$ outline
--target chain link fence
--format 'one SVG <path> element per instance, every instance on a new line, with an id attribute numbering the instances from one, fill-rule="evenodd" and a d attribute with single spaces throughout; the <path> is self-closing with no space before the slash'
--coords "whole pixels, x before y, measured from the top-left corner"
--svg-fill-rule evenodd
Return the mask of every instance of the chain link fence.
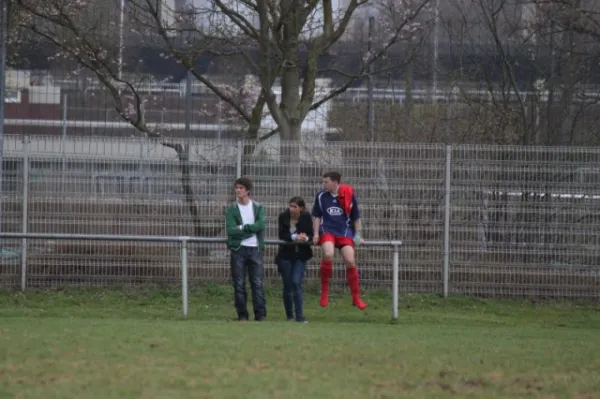
<path id="1" fill-rule="evenodd" d="M 258 144 L 239 140 L 177 139 L 181 152 L 159 142 L 141 138 L 21 136 L 5 137 L 2 219 L 3 232 L 97 234 L 224 236 L 223 206 L 234 198 L 232 183 L 237 175 L 249 175 L 255 182 L 254 198 L 265 205 L 268 219 L 267 238 L 277 238 L 277 215 L 286 208 L 289 197 L 301 195 L 311 207 L 324 170 L 337 169 L 345 182 L 354 185 L 362 211 L 365 238 L 375 240 L 402 240 L 400 284 L 401 292 L 442 292 L 496 296 L 598 298 L 600 291 L 600 166 L 600 149 L 467 145 L 454 146 L 392 143 L 332 142 L 312 137 L 298 143 L 280 142 L 276 137 Z M 175 283 L 179 280 L 179 254 L 175 245 L 156 243 L 34 240 L 28 248 L 27 286 Z M 223 244 L 190 244 L 189 263 L 191 284 L 203 281 L 229 282 L 228 252 Z M 391 248 L 366 248 L 357 251 L 364 288 L 391 288 Z M 0 283 L 4 286 L 19 286 L 21 240 L 2 240 Z M 276 247 L 267 247 L 265 258 L 267 280 L 279 280 L 273 260 Z M 318 251 L 306 274 L 309 283 L 318 281 Z M 335 280 L 344 287 L 344 269 L 337 258 Z"/>

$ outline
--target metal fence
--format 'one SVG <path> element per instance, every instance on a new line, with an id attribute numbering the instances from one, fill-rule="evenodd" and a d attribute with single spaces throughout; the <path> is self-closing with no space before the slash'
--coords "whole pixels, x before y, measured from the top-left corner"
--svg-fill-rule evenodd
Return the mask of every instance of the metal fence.
<path id="1" fill-rule="evenodd" d="M 189 305 L 188 298 L 189 291 L 188 276 L 189 269 L 188 254 L 189 243 L 206 243 L 210 244 L 225 243 L 227 239 L 219 238 L 176 236 L 126 235 L 54 234 L 32 233 L 0 233 L 0 238 L 18 238 L 22 239 L 21 270 L 21 290 L 25 291 L 27 282 L 27 256 L 28 240 L 67 240 L 71 241 L 82 240 L 98 242 L 99 241 L 111 241 L 119 243 L 128 242 L 173 243 L 178 243 L 180 252 L 181 293 L 182 303 L 181 313 L 183 317 L 187 317 Z M 368 247 L 389 247 L 393 249 L 392 270 L 393 277 L 392 282 L 392 320 L 398 320 L 399 296 L 399 252 L 402 241 L 366 241 L 362 245 Z M 265 240 L 265 245 L 287 245 L 282 240 Z"/>
<path id="2" fill-rule="evenodd" d="M 141 138 L 71 138 L 6 136 L 5 157 L 2 232 L 154 235 L 224 237 L 223 206 L 233 198 L 232 181 L 240 174 L 252 176 L 255 184 L 253 196 L 267 207 L 267 237 L 276 238 L 276 219 L 292 195 L 302 195 L 311 207 L 323 170 L 340 170 L 344 180 L 355 187 L 362 210 L 365 238 L 379 240 L 403 240 L 399 290 L 406 292 L 458 293 L 495 296 L 563 297 L 596 299 L 600 298 L 600 149 L 466 145 L 452 146 L 420 144 L 329 142 L 314 136 L 300 143 L 282 143 L 275 139 L 258 144 L 232 140 L 177 140 L 190 150 L 181 159 L 172 148 Z M 179 281 L 179 250 L 167 244 L 38 240 L 28 248 L 28 285 L 44 287 L 67 284 L 90 285 L 163 283 Z M 201 281 L 229 281 L 227 252 L 223 244 L 192 244 L 189 251 L 191 284 Z M 391 248 L 364 248 L 357 254 L 364 288 L 390 288 L 392 278 L 390 267 Z M 0 280 L 4 286 L 19 286 L 21 241 L 3 240 Z M 265 253 L 266 279 L 278 280 L 272 246 Z M 308 282 L 317 282 L 319 250 L 307 271 Z M 339 262 L 334 279 L 341 286 L 345 286 L 344 271 Z M 184 186 L 187 181 L 194 194 L 191 203 Z"/>

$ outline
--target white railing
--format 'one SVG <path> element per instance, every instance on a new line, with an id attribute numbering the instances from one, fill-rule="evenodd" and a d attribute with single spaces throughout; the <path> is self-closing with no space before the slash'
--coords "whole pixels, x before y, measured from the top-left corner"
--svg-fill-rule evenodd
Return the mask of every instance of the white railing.
<path id="1" fill-rule="evenodd" d="M 482 100 L 491 100 L 494 93 L 498 95 L 499 91 L 490 92 L 489 90 L 478 88 L 465 88 L 465 84 L 461 84 L 462 90 L 452 86 L 436 89 L 432 96 L 439 101 L 455 101 L 461 97 L 478 98 Z M 172 93 L 183 97 L 187 95 L 186 81 L 178 83 L 150 83 L 142 84 L 135 88 L 137 92 L 150 94 L 155 93 Z M 406 98 L 407 92 L 402 83 L 398 83 L 398 88 L 373 88 L 373 98 L 378 99 L 402 101 Z M 369 96 L 367 87 L 350 87 L 337 97 L 344 98 L 351 98 L 355 100 L 366 100 Z M 599 94 L 598 89 L 593 87 L 581 87 L 576 96 L 576 101 L 597 101 Z M 410 89 L 410 96 L 415 100 L 430 100 L 432 95 L 431 88 L 424 86 Z M 524 96 L 538 96 L 540 102 L 547 102 L 549 97 L 548 91 L 541 89 L 536 91 L 530 90 L 520 90 L 519 95 Z M 209 95 L 215 94 L 202 83 L 191 83 L 191 93 L 197 93 Z M 78 88 L 76 80 L 57 80 L 56 84 L 62 88 Z M 104 90 L 104 86 L 96 81 L 88 81 L 86 85 L 86 90 Z M 517 101 L 517 93 L 513 90 L 506 93 L 513 101 Z M 326 87 L 321 89 L 327 92 L 336 90 L 336 87 Z"/>
<path id="2" fill-rule="evenodd" d="M 107 241 L 124 241 L 174 243 L 180 243 L 181 281 L 182 309 L 182 316 L 187 318 L 188 312 L 188 242 L 203 243 L 225 243 L 227 239 L 218 237 L 165 236 L 133 235 L 67 234 L 35 233 L 0 233 L 0 239 L 22 239 L 21 268 L 21 291 L 26 290 L 27 274 L 27 239 L 54 240 L 84 240 Z M 399 252 L 402 241 L 367 241 L 360 245 L 375 247 L 393 247 L 393 258 L 392 262 L 393 274 L 392 320 L 397 320 L 398 316 L 399 288 Z M 264 244 L 271 245 L 287 244 L 281 240 L 266 239 Z"/>

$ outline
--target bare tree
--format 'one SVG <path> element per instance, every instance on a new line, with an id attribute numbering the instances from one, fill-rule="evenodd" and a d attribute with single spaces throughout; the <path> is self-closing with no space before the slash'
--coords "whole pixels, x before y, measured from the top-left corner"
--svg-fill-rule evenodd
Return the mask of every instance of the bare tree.
<path id="1" fill-rule="evenodd" d="M 597 94 L 591 94 L 584 88 L 591 83 L 593 66 L 598 65 L 600 54 L 600 46 L 597 41 L 600 37 L 600 5 L 596 2 L 584 0 L 565 0 L 543 1 L 536 0 L 533 2 L 538 18 L 538 29 L 541 39 L 550 56 L 550 60 L 545 79 L 548 92 L 546 142 L 551 145 L 562 144 L 593 144 L 590 140 L 593 136 L 597 137 L 595 123 L 592 131 L 588 132 L 589 124 L 583 122 L 586 111 L 597 107 L 599 98 Z"/>
<path id="2" fill-rule="evenodd" d="M 403 141 L 412 134 L 413 125 L 421 123 L 419 116 L 413 112 L 414 101 L 413 97 L 414 77 L 415 70 L 419 72 L 425 63 L 424 50 L 425 44 L 433 26 L 433 16 L 430 3 L 420 11 L 414 22 L 405 28 L 403 32 L 381 57 L 371 64 L 372 71 L 370 77 L 375 81 L 374 86 L 378 89 L 387 90 L 392 93 L 391 99 L 374 98 L 373 103 L 377 122 L 373 139 L 377 141 Z M 377 15 L 374 19 L 374 28 L 369 32 L 368 17 L 358 22 L 352 37 L 352 46 L 359 47 L 367 58 L 370 53 L 367 49 L 370 41 L 372 53 L 386 43 L 391 27 L 395 26 L 406 18 L 405 13 L 407 6 L 403 8 L 397 6 L 397 0 L 383 0 L 371 5 L 371 15 Z M 333 108 L 332 122 L 343 131 L 343 137 L 348 140 L 364 140 L 365 138 L 367 108 L 372 101 L 361 101 L 361 97 L 346 97 L 347 101 L 337 102 Z M 403 91 L 404 99 L 399 102 L 397 96 Z M 399 76 L 404 79 L 403 84 L 397 81 Z"/>
<path id="3" fill-rule="evenodd" d="M 487 142 L 503 144 L 556 144 L 587 143 L 584 118 L 591 101 L 581 101 L 582 89 L 592 78 L 591 61 L 597 58 L 597 46 L 587 45 L 584 37 L 575 33 L 574 25 L 577 5 L 569 10 L 546 1 L 516 3 L 505 0 L 449 1 L 441 17 L 445 40 L 444 50 L 454 65 L 440 73 L 449 84 L 459 89 L 459 95 L 448 101 L 453 117 L 448 123 L 454 133 L 451 142 Z M 484 90 L 485 94 L 473 95 L 473 85 Z"/>
<path id="4" fill-rule="evenodd" d="M 413 28 L 419 13 L 427 7 L 429 0 L 394 0 L 399 11 L 391 26 L 387 20 L 386 41 L 365 57 L 358 72 L 335 71 L 346 78 L 346 83 L 315 99 L 315 80 L 321 71 L 317 60 L 342 38 L 356 11 L 367 4 L 367 0 L 351 0 L 343 10 L 335 10 L 330 0 L 302 2 L 291 0 L 276 1 L 266 0 L 211 0 L 202 5 L 190 5 L 182 10 L 169 10 L 163 2 L 152 0 L 129 0 L 127 13 L 129 30 L 163 48 L 168 56 L 174 58 L 193 73 L 195 78 L 206 86 L 239 114 L 246 125 L 247 137 L 259 140 L 260 125 L 265 105 L 278 126 L 271 134 L 280 133 L 282 140 L 299 140 L 302 122 L 308 113 L 347 89 L 355 80 L 367 75 L 369 65 L 384 56 L 387 50 Z M 110 34 L 119 30 L 114 19 L 98 18 L 99 10 L 105 2 L 89 0 L 50 0 L 43 2 L 31 0 L 14 0 L 18 6 L 31 15 L 36 22 L 21 25 L 55 44 L 82 66 L 94 72 L 105 86 L 115 94 L 115 106 L 121 116 L 143 132 L 148 131 L 143 126 L 143 99 L 136 95 L 134 85 L 118 76 L 113 60 L 117 58 L 109 49 L 115 50 L 115 36 Z M 216 83 L 212 78 L 197 71 L 194 62 L 199 54 L 211 54 L 217 57 L 241 61 L 247 72 L 256 76 L 260 82 L 252 94 L 240 100 L 237 88 Z M 133 107 L 137 115 L 132 119 L 120 94 L 123 89 L 134 97 Z M 273 89 L 278 79 L 281 95 L 279 100 Z"/>
<path id="5" fill-rule="evenodd" d="M 449 70 L 446 76 L 462 89 L 457 107 L 466 125 L 463 131 L 469 134 L 465 137 L 453 137 L 453 141 L 529 145 L 546 145 L 591 144 L 584 125 L 584 114 L 596 99 L 586 98 L 585 89 L 593 77 L 591 66 L 598 61 L 598 45 L 586 39 L 592 23 L 582 20 L 581 10 L 585 2 L 577 0 L 536 1 L 515 3 L 507 0 L 452 1 L 452 18 L 445 21 L 451 54 L 462 63 L 463 58 L 474 57 L 481 61 L 479 66 Z M 525 163 L 520 153 L 499 148 L 492 157 L 501 161 L 497 170 L 474 168 L 464 172 L 465 179 L 478 179 L 487 185 L 481 192 L 461 193 L 464 201 L 484 199 L 486 211 L 466 212 L 459 217 L 476 220 L 486 213 L 486 239 L 492 242 L 556 246 L 556 234 L 549 233 L 558 219 L 556 211 L 561 205 L 555 196 L 567 179 L 574 180 L 576 171 L 552 174 L 547 167 L 536 167 L 537 160 L 565 158 L 574 164 L 578 162 L 577 155 L 541 153 L 529 156 L 526 166 L 514 166 Z M 517 255 L 520 262 L 547 261 L 543 256 L 524 253 Z M 473 95 L 469 84 L 483 82 L 485 95 Z"/>
<path id="6" fill-rule="evenodd" d="M 154 78 L 140 73 L 136 60 L 127 58 L 124 35 L 161 48 L 166 58 L 174 59 L 218 97 L 232 117 L 241 123 L 247 139 L 260 141 L 278 133 L 283 140 L 299 140 L 301 125 L 307 114 L 341 93 L 368 73 L 369 65 L 384 57 L 389 48 L 414 28 L 419 14 L 427 8 L 429 0 L 394 0 L 401 13 L 392 23 L 385 21 L 386 40 L 364 57 L 358 71 L 334 71 L 346 81 L 319 98 L 315 97 L 315 81 L 323 71 L 319 68 L 318 59 L 341 41 L 357 10 L 367 5 L 367 0 L 350 0 L 345 8 L 336 11 L 331 0 L 301 2 L 296 0 L 212 0 L 175 10 L 171 9 L 161 0 L 128 0 L 124 23 L 120 23 L 119 12 L 111 3 L 101 0 L 12 0 L 13 8 L 22 15 L 17 24 L 19 29 L 39 37 L 59 50 L 56 57 L 75 61 L 78 68 L 92 73 L 109 92 L 115 110 L 121 118 L 143 134 L 176 151 L 181 165 L 183 191 L 194 221 L 196 235 L 216 234 L 201 226 L 199 212 L 192 189 L 188 147 L 172 138 L 160 127 L 147 122 L 146 109 L 147 99 L 138 88 Z M 232 73 L 255 75 L 258 84 L 239 84 L 240 80 L 233 77 L 235 83 L 224 83 L 197 70 L 195 62 L 201 54 L 212 54 L 220 65 L 236 66 Z M 265 106 L 278 127 L 264 135 L 261 129 Z M 276 86 L 281 88 L 280 99 L 275 92 Z M 245 152 L 254 151 L 251 144 Z"/>

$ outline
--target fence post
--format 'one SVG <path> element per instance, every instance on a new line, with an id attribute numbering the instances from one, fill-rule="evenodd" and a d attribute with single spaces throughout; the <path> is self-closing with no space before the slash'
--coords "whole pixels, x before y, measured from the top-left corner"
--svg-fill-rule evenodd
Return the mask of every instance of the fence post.
<path id="1" fill-rule="evenodd" d="M 181 249 L 181 264 L 182 294 L 182 316 L 187 318 L 188 310 L 188 260 L 187 241 L 184 237 L 181 242 L 180 251 Z"/>
<path id="2" fill-rule="evenodd" d="M 236 158 L 236 178 L 237 178 L 241 177 L 242 173 L 243 147 L 243 140 L 239 139 L 238 138 L 236 149 L 237 147 Z"/>
<path id="3" fill-rule="evenodd" d="M 394 244 L 393 249 L 393 306 L 392 317 L 395 322 L 398 319 L 399 295 L 399 245 Z"/>
<path id="4" fill-rule="evenodd" d="M 29 169 L 29 136 L 23 136 L 23 143 L 22 178 L 23 189 L 22 190 L 22 233 L 28 233 L 28 203 Z M 21 291 L 25 291 L 27 278 L 27 238 L 22 238 L 21 259 Z"/>
<path id="5" fill-rule="evenodd" d="M 451 211 L 450 207 L 451 187 L 451 177 L 452 149 L 452 145 L 446 145 L 445 185 L 444 226 L 444 258 L 443 263 L 443 292 L 445 299 L 448 295 L 449 287 L 449 273 L 450 251 L 450 221 Z"/>

